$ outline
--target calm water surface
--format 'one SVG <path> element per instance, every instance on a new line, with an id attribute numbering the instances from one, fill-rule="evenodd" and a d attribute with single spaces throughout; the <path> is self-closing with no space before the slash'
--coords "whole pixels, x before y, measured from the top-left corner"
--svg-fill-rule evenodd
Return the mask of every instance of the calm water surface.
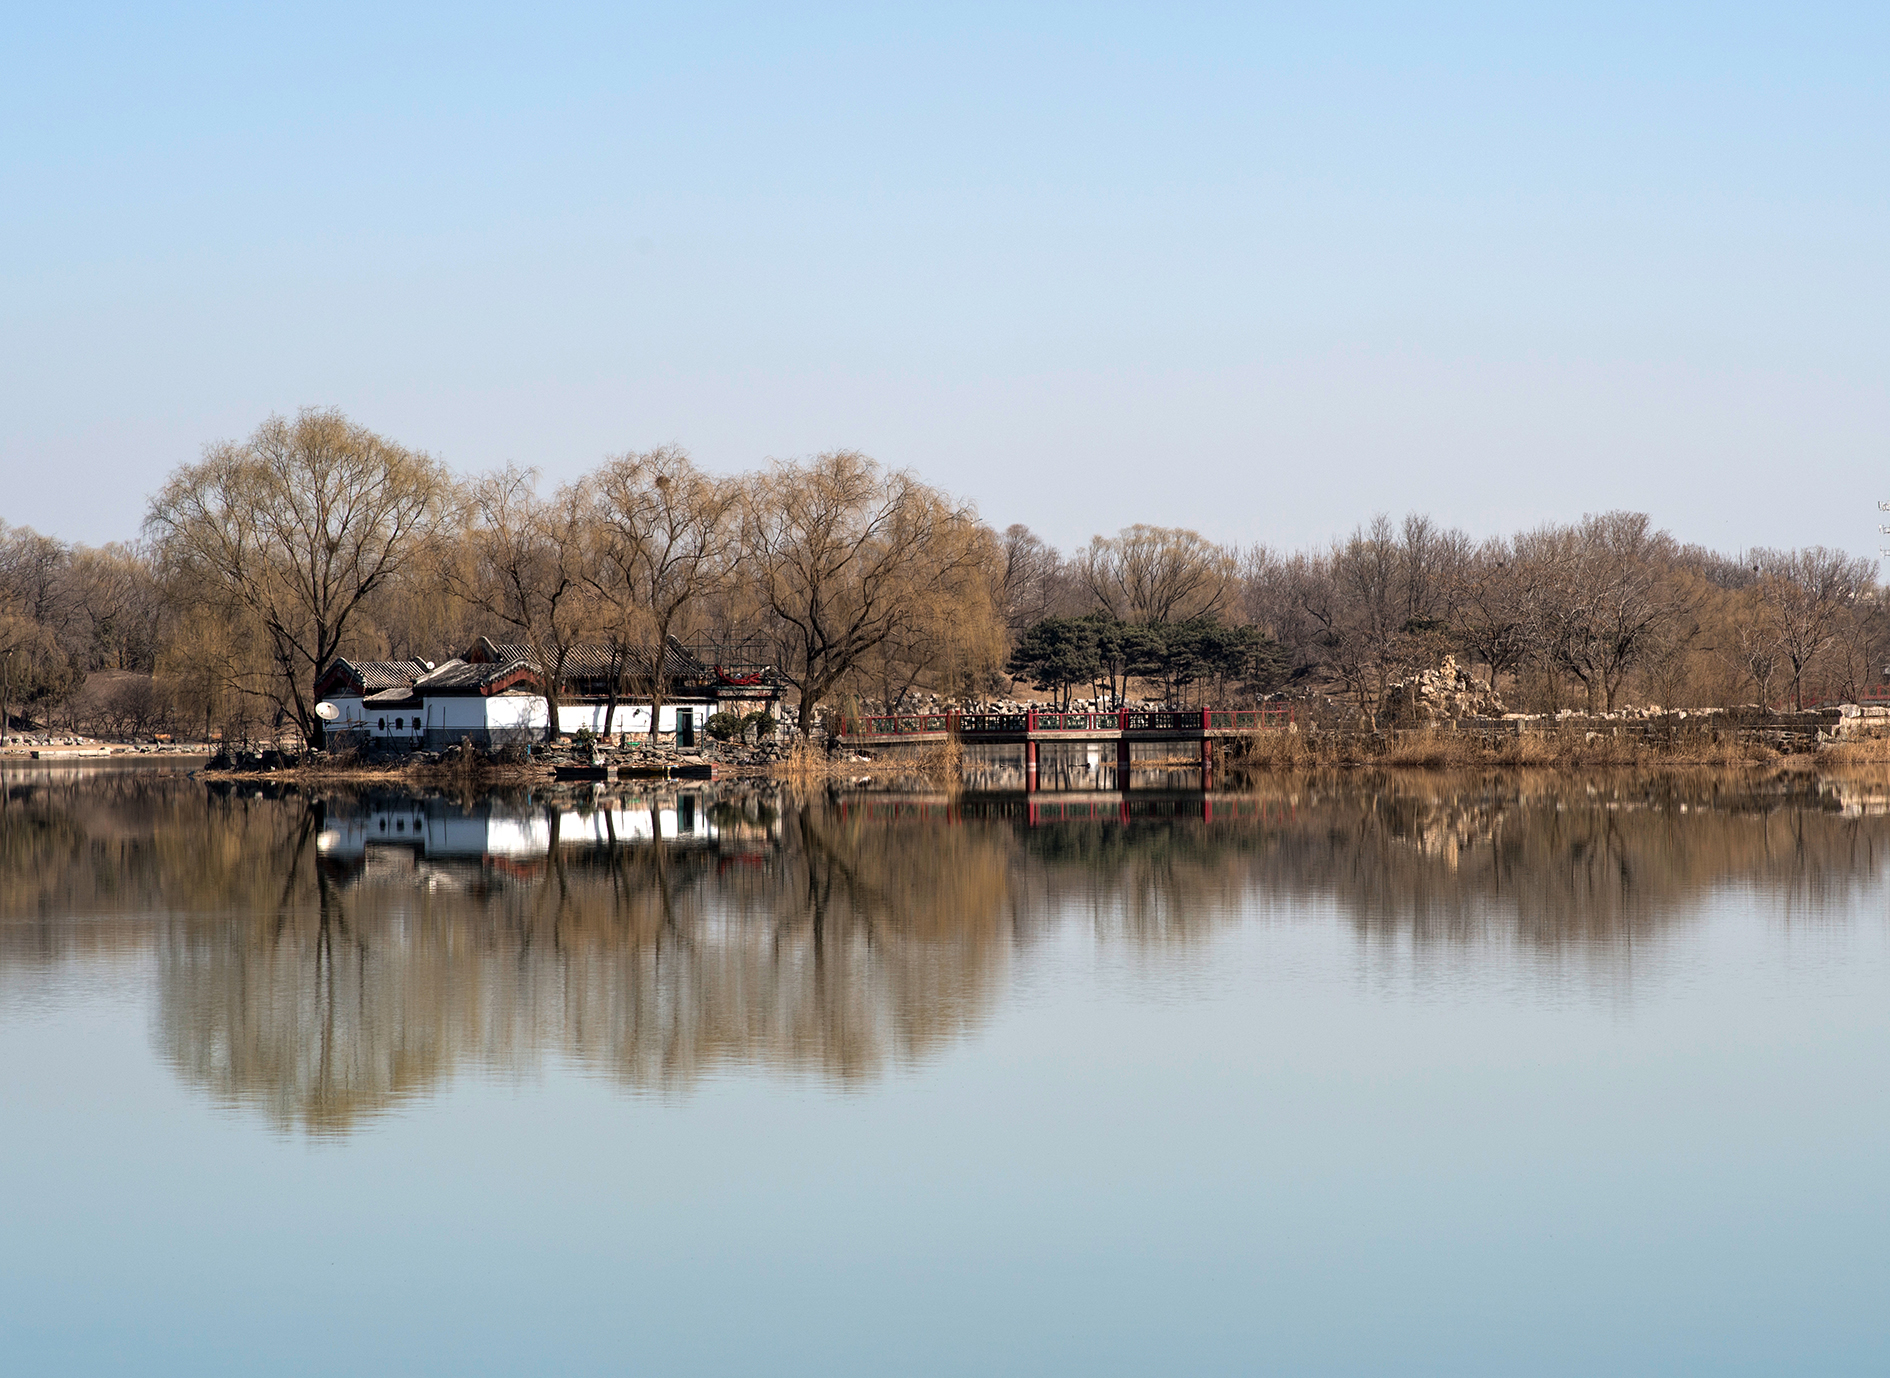
<path id="1" fill-rule="evenodd" d="M 1267 784 L 1248 794 L 789 795 L 771 791 L 427 796 L 213 789 L 172 770 L 8 769 L 0 798 L 0 1354 L 15 1373 L 1374 1373 L 1880 1373 L 1890 1370 L 1890 823 L 1884 779 L 1762 784 L 1715 777 L 1467 780 L 1392 777 Z"/>

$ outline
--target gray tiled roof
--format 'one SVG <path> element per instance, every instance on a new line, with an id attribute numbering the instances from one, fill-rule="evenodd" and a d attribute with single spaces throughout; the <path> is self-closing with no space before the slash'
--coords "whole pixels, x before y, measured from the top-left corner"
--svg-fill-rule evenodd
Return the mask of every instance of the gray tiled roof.
<path id="1" fill-rule="evenodd" d="M 578 643 L 567 649 L 563 664 L 563 676 L 581 678 L 609 675 L 614 671 L 629 678 L 647 677 L 652 671 L 652 648 L 646 645 L 621 647 L 600 643 Z M 672 637 L 667 644 L 663 672 L 672 678 L 707 677 L 710 669 Z M 500 663 L 536 665 L 529 647 L 522 643 L 487 641 L 487 645 Z"/>
<path id="2" fill-rule="evenodd" d="M 515 675 L 521 668 L 529 668 L 529 662 L 509 661 L 492 664 L 473 664 L 457 658 L 441 665 L 415 682 L 414 691 L 421 692 L 461 689 L 478 690 Z"/>
<path id="3" fill-rule="evenodd" d="M 391 661 L 352 661 L 342 658 L 334 663 L 337 668 L 342 668 L 361 684 L 365 694 L 395 688 L 405 688 L 428 671 L 425 663 L 418 660 Z"/>

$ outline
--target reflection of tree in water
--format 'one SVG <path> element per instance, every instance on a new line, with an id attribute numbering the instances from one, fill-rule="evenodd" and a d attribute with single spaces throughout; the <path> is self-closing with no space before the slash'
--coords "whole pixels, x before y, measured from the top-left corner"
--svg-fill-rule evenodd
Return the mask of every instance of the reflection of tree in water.
<path id="1" fill-rule="evenodd" d="M 1872 879 L 1871 856 L 1884 831 L 1881 820 L 1844 817 L 1833 789 L 1813 782 L 1762 782 L 1703 773 L 1662 777 L 1428 779 L 1390 776 L 1305 789 L 1299 803 L 1319 824 L 1289 834 L 1258 875 L 1268 886 L 1301 897 L 1337 899 L 1362 931 L 1409 933 L 1420 942 L 1508 936 L 1542 950 L 1581 945 L 1602 953 L 1694 911 L 1715 888 L 1745 884 L 1816 910 L 1846 900 Z"/>
<path id="2" fill-rule="evenodd" d="M 346 875 L 316 861 L 311 846 L 281 852 L 286 905 L 267 917 L 167 923 L 160 934 L 160 1039 L 185 1074 L 233 1098 L 266 1102 L 279 1122 L 335 1131 L 432 1083 L 460 1060 L 520 1072 L 551 1051 L 645 1088 L 678 1089 L 719 1067 L 757 1064 L 844 1081 L 874 1075 L 889 1062 L 917 1058 L 977 1021 L 1002 963 L 1006 835 L 965 829 L 942 846 L 892 845 L 886 831 L 813 802 L 789 808 L 768 845 L 693 850 L 645 845 L 562 846 L 553 808 L 551 845 L 539 869 L 431 865 L 412 852 L 386 848 Z"/>
<path id="3" fill-rule="evenodd" d="M 1581 946 L 1605 956 L 1616 943 L 1685 915 L 1713 889 L 1742 883 L 1803 904 L 1807 912 L 1840 904 L 1874 881 L 1875 844 L 1890 837 L 1885 820 L 1846 809 L 1847 785 L 1809 780 L 1763 781 L 1698 772 L 1682 776 L 1480 777 L 1382 773 L 1261 781 L 1250 794 L 1215 797 L 1212 817 L 1050 825 L 1030 831 L 1025 846 L 1040 865 L 1032 886 L 1046 901 L 1082 900 L 1099 926 L 1141 940 L 1173 940 L 1205 931 L 1251 902 L 1335 903 L 1361 932 L 1406 934 L 1419 942 L 1513 939 L 1545 951 Z"/>
<path id="4" fill-rule="evenodd" d="M 717 835 L 706 845 L 652 844 L 664 824 L 625 828 L 661 797 L 593 814 L 569 801 L 471 801 L 542 829 L 532 855 L 440 858 L 416 846 L 372 846 L 344 861 L 323 852 L 319 839 L 359 801 L 211 793 L 185 781 L 8 793 L 0 808 L 0 974 L 108 952 L 156 953 L 158 1042 L 187 1078 L 286 1124 L 337 1133 L 472 1064 L 520 1074 L 557 1055 L 635 1086 L 674 1092 L 719 1069 L 759 1066 L 846 1083 L 931 1054 L 984 1019 L 1015 947 L 1037 927 L 1087 913 L 1105 937 L 1138 944 L 1188 941 L 1260 902 L 1336 904 L 1362 932 L 1408 935 L 1420 944 L 1501 940 L 1610 957 L 1696 908 L 1717 887 L 1744 883 L 1816 911 L 1871 883 L 1885 819 L 1851 811 L 1829 786 L 1756 786 L 1702 774 L 1671 779 L 1541 780 L 1379 776 L 1273 782 L 1189 816 L 1027 827 L 1021 804 L 910 806 L 882 799 L 733 795 L 714 805 Z"/>
<path id="5" fill-rule="evenodd" d="M 281 900 L 284 877 L 276 861 L 313 822 L 301 800 L 285 803 L 279 790 L 211 793 L 181 773 L 118 769 L 0 776 L 0 962 L 10 969 L 85 952 L 135 952 L 148 943 L 148 922 L 167 912 L 228 913 L 274 908 Z"/>

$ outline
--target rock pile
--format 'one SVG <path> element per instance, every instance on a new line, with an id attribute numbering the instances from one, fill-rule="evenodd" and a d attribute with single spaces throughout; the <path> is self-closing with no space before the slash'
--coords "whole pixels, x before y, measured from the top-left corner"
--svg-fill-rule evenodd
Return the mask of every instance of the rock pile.
<path id="1" fill-rule="evenodd" d="M 1495 718 L 1504 716 L 1505 708 L 1501 700 L 1487 687 L 1458 665 L 1453 655 L 1446 655 L 1436 669 L 1426 670 L 1390 686 L 1386 707 L 1402 721 L 1429 723 L 1466 718 Z"/>

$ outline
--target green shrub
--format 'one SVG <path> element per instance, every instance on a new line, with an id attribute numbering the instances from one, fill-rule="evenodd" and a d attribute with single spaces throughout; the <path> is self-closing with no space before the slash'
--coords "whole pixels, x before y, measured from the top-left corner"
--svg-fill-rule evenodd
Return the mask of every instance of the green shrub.
<path id="1" fill-rule="evenodd" d="M 739 714 L 727 711 L 720 711 L 709 717 L 706 727 L 707 734 L 715 740 L 725 742 L 734 740 L 740 737 L 745 719 Z"/>

